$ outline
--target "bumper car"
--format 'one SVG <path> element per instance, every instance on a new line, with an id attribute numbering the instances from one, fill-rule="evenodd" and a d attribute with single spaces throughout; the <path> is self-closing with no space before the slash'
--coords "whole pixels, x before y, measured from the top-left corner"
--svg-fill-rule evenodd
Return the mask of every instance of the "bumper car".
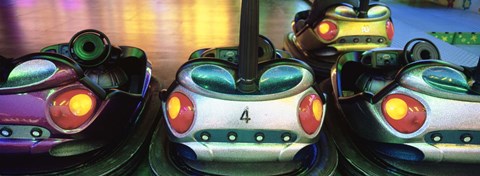
<path id="1" fill-rule="evenodd" d="M 202 49 L 194 52 L 188 61 L 180 67 L 176 75 L 176 79 L 168 89 L 163 92 L 162 101 L 164 119 L 152 139 L 149 162 L 153 171 L 156 175 L 168 174 L 233 175 L 241 173 L 245 175 L 271 175 L 302 174 L 327 175 L 333 173 L 337 165 L 336 151 L 329 139 L 321 130 L 325 113 L 325 96 L 314 88 L 314 73 L 308 65 L 296 59 L 282 58 L 288 54 L 275 49 L 269 40 L 258 35 L 258 1 L 244 1 L 242 3 L 240 43 L 239 47 L 226 47 Z"/>
<path id="2" fill-rule="evenodd" d="M 334 135 L 334 139 L 338 146 L 340 153 L 346 157 L 344 161 L 356 173 L 380 173 L 389 172 L 401 175 L 444 175 L 468 175 L 471 170 L 478 169 L 478 164 L 480 160 L 477 156 L 480 151 L 478 132 L 480 127 L 476 122 L 480 116 L 472 110 L 480 104 L 480 96 L 478 86 L 479 71 L 478 66 L 473 68 L 458 66 L 440 60 L 440 55 L 435 45 L 426 39 L 414 39 L 407 43 L 404 49 L 388 48 L 380 48 L 361 53 L 357 52 L 346 53 L 340 56 L 332 72 L 331 82 L 334 100 L 340 111 L 336 116 L 343 117 L 332 120 L 332 125 L 327 125 Z"/>
<path id="3" fill-rule="evenodd" d="M 320 0 L 313 1 L 311 10 L 302 11 L 297 13 L 292 23 L 292 28 L 293 32 L 286 34 L 284 41 L 284 48 L 291 53 L 294 57 L 305 61 L 318 73 L 319 78 L 328 78 L 330 70 L 340 53 L 355 51 L 364 51 L 376 48 L 380 48 L 389 46 L 394 34 L 394 29 L 389 8 L 383 4 L 377 2 L 369 4 L 369 0 L 347 0 L 343 1 L 329 0 L 324 1 Z"/>
<path id="4" fill-rule="evenodd" d="M 93 30 L 85 30 L 76 34 L 69 43 L 50 46 L 37 53 L 33 53 L 14 59 L 3 59 L 2 77 L 0 85 L 0 147 L 1 163 L 0 174 L 40 174 L 44 173 L 59 174 L 73 174 L 84 173 L 97 174 L 115 173 L 120 170 L 121 166 L 134 159 L 133 155 L 138 152 L 147 136 L 159 108 L 147 103 L 159 104 L 157 83 L 151 76 L 151 65 L 141 49 L 133 47 L 115 47 L 111 45 L 107 37 L 99 31 Z M 120 154 L 118 150 L 125 152 Z M 125 141 L 129 143 L 126 147 Z"/>

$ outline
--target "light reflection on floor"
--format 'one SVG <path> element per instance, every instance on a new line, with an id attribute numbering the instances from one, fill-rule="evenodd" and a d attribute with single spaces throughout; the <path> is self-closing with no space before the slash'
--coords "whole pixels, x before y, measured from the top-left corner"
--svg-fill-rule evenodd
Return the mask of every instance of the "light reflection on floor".
<path id="1" fill-rule="evenodd" d="M 188 56 L 196 49 L 212 47 L 238 45 L 240 1 L 210 0 L 181 1 L 175 0 L 155 0 L 143 1 L 129 0 L 101 1 L 89 0 L 85 1 L 69 0 L 58 1 L 54 0 L 20 0 L 16 1 L 10 0 L 0 2 L 0 51 L 0 55 L 8 57 L 18 57 L 28 53 L 35 52 L 45 46 L 57 43 L 68 42 L 73 35 L 78 31 L 89 28 L 98 29 L 105 33 L 113 44 L 135 46 L 144 49 L 153 65 L 153 73 L 160 81 L 163 87 L 168 86 L 172 81 L 178 67 L 187 60 Z M 260 18 L 260 32 L 269 37 L 278 48 L 282 47 L 283 37 L 290 29 L 291 20 L 296 12 L 310 8 L 308 4 L 300 0 L 281 1 L 273 0 L 263 0 L 259 2 L 261 7 Z"/>

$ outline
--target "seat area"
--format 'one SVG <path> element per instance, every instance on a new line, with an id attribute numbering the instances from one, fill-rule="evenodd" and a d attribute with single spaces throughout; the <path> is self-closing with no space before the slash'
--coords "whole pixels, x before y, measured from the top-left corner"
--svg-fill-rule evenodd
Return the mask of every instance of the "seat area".
<path id="1" fill-rule="evenodd" d="M 119 88 L 124 85 L 128 82 L 128 77 L 125 71 L 120 67 L 116 65 L 109 65 L 111 66 L 101 67 L 89 68 L 84 71 L 86 76 L 88 77 L 95 83 L 104 89 L 115 89 Z"/>
<path id="2" fill-rule="evenodd" d="M 394 75 L 384 74 L 364 73 L 365 74 L 361 74 L 355 82 L 355 84 L 359 89 L 364 91 L 365 92 L 369 92 L 373 94 L 377 93 L 387 85 L 393 81 L 394 79 Z"/>
<path id="3" fill-rule="evenodd" d="M 340 83 L 342 94 L 344 96 L 349 96 L 363 92 L 368 92 L 373 94 L 377 93 L 390 83 L 395 80 L 395 76 L 399 69 L 373 69 L 358 62 L 348 62 L 344 64 L 342 69 Z"/>

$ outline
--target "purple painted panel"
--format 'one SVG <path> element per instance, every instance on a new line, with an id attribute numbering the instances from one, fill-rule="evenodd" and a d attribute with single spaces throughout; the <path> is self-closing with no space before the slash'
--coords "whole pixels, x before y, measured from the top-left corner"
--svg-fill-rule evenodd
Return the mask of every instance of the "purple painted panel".
<path id="1" fill-rule="evenodd" d="M 0 139 L 0 148 L 3 150 L 0 150 L 0 154 L 24 153 L 33 153 L 31 154 L 40 153 L 44 153 L 49 151 L 52 147 L 61 143 L 64 142 L 68 141 L 68 139 L 55 139 L 33 140 L 29 140 L 7 139 Z"/>

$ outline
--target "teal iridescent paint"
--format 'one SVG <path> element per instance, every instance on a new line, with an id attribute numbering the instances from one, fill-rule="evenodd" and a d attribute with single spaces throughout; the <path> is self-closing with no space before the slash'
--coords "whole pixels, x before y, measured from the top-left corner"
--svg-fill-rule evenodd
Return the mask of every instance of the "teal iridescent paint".
<path id="1" fill-rule="evenodd" d="M 32 85 L 41 83 L 49 78 L 54 75 L 57 69 L 56 65 L 50 61 L 46 60 L 37 59 L 35 60 L 31 60 L 23 63 L 15 67 L 11 72 L 9 76 L 7 81 L 2 85 L 0 87 L 4 88 L 7 87 L 19 87 Z"/>
<path id="2" fill-rule="evenodd" d="M 425 82 L 429 84 L 431 87 L 452 92 L 462 93 L 466 93 L 468 91 L 469 87 L 467 80 L 464 74 L 456 70 L 450 68 L 440 67 L 432 67 L 434 68 L 429 68 L 425 70 L 422 74 L 422 76 Z"/>
<path id="3" fill-rule="evenodd" d="M 235 80 L 232 73 L 221 67 L 213 65 L 203 65 L 196 68 L 192 70 L 191 75 L 193 82 L 203 88 L 209 90 L 216 92 L 223 93 L 234 93 L 236 90 Z"/>
<path id="4" fill-rule="evenodd" d="M 375 6 L 371 7 L 368 11 L 368 17 L 371 18 L 379 18 L 384 16 L 388 14 L 389 10 L 387 7 L 383 6 Z"/>
<path id="5" fill-rule="evenodd" d="M 235 79 L 235 70 L 228 70 L 219 66 L 213 65 L 203 65 L 195 68 L 190 72 L 190 76 L 195 84 L 207 90 L 220 93 L 240 95 L 245 94 L 237 90 Z M 263 95 L 279 93 L 290 90 L 302 82 L 304 74 L 304 70 L 301 68 L 285 65 L 273 67 L 264 72 L 261 76 L 258 83 L 258 90 L 247 94 L 254 95 Z"/>
<path id="6" fill-rule="evenodd" d="M 272 68 L 271 68 L 264 72 L 261 77 L 259 83 L 259 88 L 262 93 L 270 94 L 275 93 L 279 93 L 290 89 L 298 85 L 303 79 L 303 75 L 302 71 L 298 68 L 291 66 L 277 66 Z"/>

